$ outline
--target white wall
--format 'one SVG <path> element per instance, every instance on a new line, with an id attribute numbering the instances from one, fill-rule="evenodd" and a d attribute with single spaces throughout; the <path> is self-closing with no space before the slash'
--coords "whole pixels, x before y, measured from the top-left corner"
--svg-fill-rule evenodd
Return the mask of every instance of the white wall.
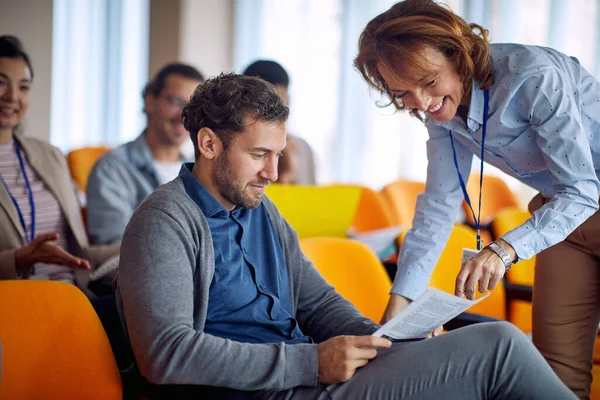
<path id="1" fill-rule="evenodd" d="M 0 0 L 0 35 L 10 34 L 19 37 L 26 51 L 30 56 L 35 74 L 31 94 L 31 104 L 24 123 L 25 134 L 49 141 L 50 129 L 50 98 L 52 66 L 52 38 L 53 0 Z"/>
<path id="2" fill-rule="evenodd" d="M 234 4 L 233 0 L 181 0 L 180 14 L 180 39 L 179 43 L 180 53 L 180 60 L 198 67 L 206 77 L 216 75 L 223 71 L 229 72 L 233 70 L 233 36 Z"/>
<path id="3" fill-rule="evenodd" d="M 165 64 L 179 60 L 179 36 L 180 16 L 180 0 L 150 0 L 149 64 L 149 77 L 154 76 Z"/>
<path id="4" fill-rule="evenodd" d="M 232 59 L 233 47 L 233 0 L 151 0 L 150 55 L 150 74 L 154 73 L 165 63 L 178 60 L 189 63 L 199 68 L 205 76 L 212 76 L 224 71 L 233 71 Z M 24 124 L 26 134 L 49 141 L 51 106 L 52 44 L 53 0 L 0 0 L 0 34 L 11 34 L 19 37 L 32 60 L 35 76 L 31 96 L 31 105 Z"/>

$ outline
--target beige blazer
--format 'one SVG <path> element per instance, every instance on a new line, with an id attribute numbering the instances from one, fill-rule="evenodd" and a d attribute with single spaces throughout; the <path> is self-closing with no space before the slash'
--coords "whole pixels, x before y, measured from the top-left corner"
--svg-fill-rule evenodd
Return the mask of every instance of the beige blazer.
<path id="1" fill-rule="evenodd" d="M 33 138 L 27 138 L 17 134 L 15 136 L 21 147 L 31 168 L 39 175 L 56 198 L 74 238 L 73 254 L 89 261 L 93 269 L 112 256 L 119 253 L 120 244 L 108 246 L 90 246 L 84 225 L 79 204 L 71 180 L 65 157 L 61 151 L 47 143 Z M 0 184 L 0 279 L 18 279 L 15 263 L 15 251 L 27 244 L 17 211 L 4 185 Z M 75 270 L 76 284 L 89 295 L 87 288 L 89 281 L 89 271 Z"/>

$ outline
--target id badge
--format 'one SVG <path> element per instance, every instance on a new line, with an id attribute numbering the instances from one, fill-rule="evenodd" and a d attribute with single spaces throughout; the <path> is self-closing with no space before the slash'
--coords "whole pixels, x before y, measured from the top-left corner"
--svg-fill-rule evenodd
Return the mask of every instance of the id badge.
<path id="1" fill-rule="evenodd" d="M 474 249 L 463 248 L 462 251 L 462 255 L 461 266 L 463 265 L 470 259 L 479 253 L 479 251 Z"/>

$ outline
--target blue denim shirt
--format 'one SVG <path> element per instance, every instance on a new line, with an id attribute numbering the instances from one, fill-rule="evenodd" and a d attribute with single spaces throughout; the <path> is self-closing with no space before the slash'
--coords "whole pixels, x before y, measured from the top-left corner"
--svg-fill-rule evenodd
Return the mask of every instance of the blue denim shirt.
<path id="1" fill-rule="evenodd" d="M 240 342 L 253 343 L 311 343 L 311 339 L 303 334 L 292 314 L 291 298 L 288 275 L 278 237 L 262 204 L 255 209 L 237 208 L 229 212 L 203 187 L 191 172 L 194 164 L 188 163 L 181 168 L 180 176 L 187 194 L 198 206 L 207 219 L 213 242 L 215 261 L 215 273 L 210 286 L 207 317 L 204 332 Z"/>
<path id="2" fill-rule="evenodd" d="M 522 225 L 503 235 L 503 239 L 512 245 L 519 259 L 528 259 L 543 250 L 563 240 L 598 209 L 600 164 L 600 83 L 573 59 L 553 49 L 515 44 L 490 44 L 490 49 L 496 82 L 489 88 L 489 112 L 484 160 L 539 191 L 546 197 L 553 198 Z M 473 82 L 470 106 L 466 122 L 457 115 L 451 121 L 441 122 L 430 119 L 427 124 L 429 135 L 427 144 L 428 162 L 426 190 L 418 199 L 412 228 L 407 234 L 400 252 L 398 270 L 392 292 L 413 299 L 426 290 L 430 275 L 445 245 L 463 197 L 453 159 L 453 154 L 448 131 L 452 131 L 455 142 L 457 159 L 462 176 L 468 178 L 471 167 L 473 155 L 481 152 L 484 98 L 478 83 Z"/>

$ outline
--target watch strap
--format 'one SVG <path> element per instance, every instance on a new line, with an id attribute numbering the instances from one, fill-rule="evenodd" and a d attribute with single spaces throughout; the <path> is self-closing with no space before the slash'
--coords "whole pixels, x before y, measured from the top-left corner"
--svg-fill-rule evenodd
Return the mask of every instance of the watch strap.
<path id="1" fill-rule="evenodd" d="M 498 255 L 504 264 L 505 268 L 505 272 L 509 270 L 512 266 L 512 260 L 509 254 L 497 243 L 493 241 L 493 242 L 489 243 L 486 247 L 492 251 L 497 255 Z"/>

